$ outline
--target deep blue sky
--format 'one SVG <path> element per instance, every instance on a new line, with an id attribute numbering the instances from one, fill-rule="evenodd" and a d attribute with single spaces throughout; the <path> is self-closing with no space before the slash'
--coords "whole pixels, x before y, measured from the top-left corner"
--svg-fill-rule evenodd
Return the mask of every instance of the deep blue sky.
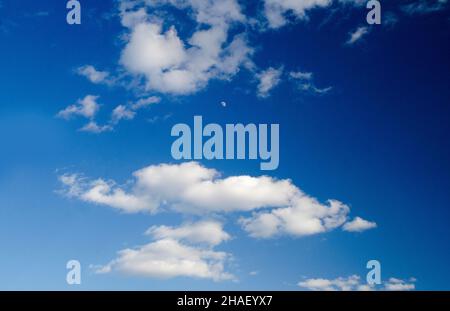
<path id="1" fill-rule="evenodd" d="M 0 144 L 0 289 L 75 289 L 65 284 L 65 264 L 70 258 L 78 259 L 83 264 L 83 283 L 77 289 L 268 289 L 297 290 L 296 283 L 304 277 L 334 278 L 358 273 L 364 280 L 367 260 L 376 259 L 381 262 L 383 277 L 416 278 L 416 289 L 449 289 L 450 200 L 450 79 L 450 18 L 447 9 L 427 14 L 405 15 L 398 10 L 398 3 L 387 5 L 383 10 L 395 12 L 399 20 L 392 26 L 375 26 L 358 44 L 345 45 L 349 31 L 365 23 L 365 10 L 337 7 L 338 11 L 329 22 L 321 26 L 330 9 L 312 10 L 308 21 L 293 22 L 277 30 L 249 31 L 249 39 L 256 51 L 252 59 L 259 68 L 283 66 L 286 71 L 297 70 L 313 72 L 315 84 L 321 87 L 332 86 L 331 92 L 321 96 L 300 92 L 287 77 L 264 100 L 256 96 L 256 82 L 252 73 L 243 69 L 229 81 L 211 80 L 207 87 L 194 94 L 182 96 L 160 94 L 162 101 L 137 115 L 134 120 L 120 122 L 112 132 L 94 134 L 77 131 L 83 125 L 80 119 L 68 121 L 55 117 L 60 110 L 87 94 L 100 94 L 100 121 L 115 106 L 134 98 L 133 91 L 118 87 L 93 84 L 73 72 L 75 68 L 87 64 L 114 72 L 123 46 L 118 36 L 125 31 L 116 15 L 106 19 L 104 14 L 114 12 L 114 1 L 82 1 L 83 15 L 82 25 L 70 26 L 65 23 L 65 1 L 3 1 L 0 10 Z M 117 274 L 96 275 L 88 266 L 108 263 L 120 249 L 148 243 L 143 233 L 152 225 L 178 225 L 185 217 L 174 213 L 124 215 L 112 209 L 68 198 L 58 193 L 60 171 L 82 172 L 89 176 L 126 182 L 133 171 L 152 164 L 176 162 L 170 156 L 170 129 L 177 122 L 192 123 L 193 115 L 202 115 L 206 123 L 280 123 L 280 166 L 276 171 L 260 172 L 259 161 L 201 161 L 207 167 L 216 169 L 226 176 L 267 174 L 280 179 L 290 178 L 301 189 L 322 201 L 333 197 L 349 205 L 352 215 L 375 221 L 379 227 L 360 233 L 335 231 L 301 238 L 287 237 L 265 240 L 249 238 L 236 223 L 239 214 L 228 215 L 224 228 L 236 238 L 221 245 L 219 249 L 234 254 L 232 270 L 240 282 L 202 280 L 186 278 L 164 280 L 134 277 Z M 148 118 L 170 115 L 170 118 L 151 123 Z M 250 276 L 249 271 L 259 271 L 258 275 Z M 258 10 L 249 4 L 248 12 Z M 220 105 L 221 100 L 227 102 L 226 109 Z"/>

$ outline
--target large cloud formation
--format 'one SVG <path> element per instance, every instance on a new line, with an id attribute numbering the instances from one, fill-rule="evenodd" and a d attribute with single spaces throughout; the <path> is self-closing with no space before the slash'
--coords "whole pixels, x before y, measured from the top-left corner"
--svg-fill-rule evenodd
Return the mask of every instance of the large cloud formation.
<path id="1" fill-rule="evenodd" d="M 361 231 L 375 227 L 375 223 L 368 222 L 359 217 L 346 224 L 350 208 L 345 204 L 336 200 L 328 200 L 325 204 L 306 194 L 288 179 L 281 180 L 266 176 L 255 177 L 244 175 L 221 177 L 218 171 L 204 167 L 197 162 L 188 162 L 180 164 L 162 164 L 145 167 L 133 173 L 134 180 L 127 189 L 114 182 L 103 179 L 90 180 L 76 174 L 66 174 L 59 177 L 64 187 L 63 191 L 68 196 L 77 198 L 87 202 L 108 206 L 126 213 L 148 212 L 153 213 L 165 209 L 184 214 L 204 215 L 219 214 L 234 212 L 252 212 L 248 217 L 242 217 L 239 222 L 252 237 L 265 238 L 282 235 L 303 236 L 326 232 L 344 225 L 343 230 L 350 231 Z"/>

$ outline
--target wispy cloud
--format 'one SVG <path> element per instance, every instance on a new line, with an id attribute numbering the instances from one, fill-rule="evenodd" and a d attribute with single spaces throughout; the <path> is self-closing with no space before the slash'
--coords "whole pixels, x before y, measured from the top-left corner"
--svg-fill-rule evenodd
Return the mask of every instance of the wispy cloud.
<path id="1" fill-rule="evenodd" d="M 349 38 L 346 42 L 347 45 L 352 45 L 359 41 L 365 36 L 369 33 L 369 28 L 366 26 L 361 26 L 349 33 Z"/>
<path id="2" fill-rule="evenodd" d="M 96 134 L 100 134 L 100 133 L 112 131 L 114 129 L 109 125 L 100 125 L 95 122 L 96 121 L 91 121 L 81 128 L 79 130 L 83 132 L 87 132 Z"/>
<path id="3" fill-rule="evenodd" d="M 418 0 L 405 5 L 401 6 L 402 11 L 409 15 L 422 14 L 426 14 L 436 12 L 445 9 L 448 3 L 448 0 Z"/>
<path id="4" fill-rule="evenodd" d="M 289 73 L 289 75 L 290 79 L 296 83 L 297 89 L 303 92 L 320 95 L 326 94 L 332 90 L 331 86 L 321 88 L 316 86 L 313 80 L 313 73 L 309 72 L 295 71 L 293 71 Z"/>

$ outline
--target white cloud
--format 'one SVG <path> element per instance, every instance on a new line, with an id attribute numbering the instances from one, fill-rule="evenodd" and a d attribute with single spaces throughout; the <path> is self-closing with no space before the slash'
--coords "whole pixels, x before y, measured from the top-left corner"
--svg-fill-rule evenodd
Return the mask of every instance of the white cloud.
<path id="1" fill-rule="evenodd" d="M 303 92 L 319 95 L 322 95 L 327 93 L 331 91 L 332 87 L 330 86 L 322 88 L 317 87 L 314 83 L 313 78 L 313 73 L 309 72 L 295 71 L 293 71 L 289 73 L 289 77 L 295 82 L 298 89 L 299 90 Z"/>
<path id="2" fill-rule="evenodd" d="M 371 222 L 363 219 L 360 217 L 355 217 L 353 221 L 348 222 L 343 226 L 343 230 L 345 231 L 354 232 L 360 232 L 377 227 L 377 225 L 375 222 Z"/>
<path id="3" fill-rule="evenodd" d="M 80 75 L 85 77 L 90 81 L 93 83 L 98 84 L 102 83 L 109 84 L 112 82 L 109 78 L 109 73 L 105 71 L 99 71 L 94 67 L 91 65 L 86 65 L 81 67 L 77 68 L 76 72 Z"/>
<path id="4" fill-rule="evenodd" d="M 278 69 L 271 67 L 257 74 L 256 77 L 259 81 L 258 88 L 257 86 L 258 91 L 258 93 L 257 91 L 258 96 L 263 98 L 268 97 L 271 90 L 277 86 L 280 82 L 283 69 L 282 68 L 278 68 Z"/>
<path id="5" fill-rule="evenodd" d="M 76 104 L 69 106 L 62 110 L 58 112 L 57 116 L 67 120 L 73 118 L 71 117 L 80 116 L 89 119 L 89 122 L 79 129 L 79 131 L 93 133 L 98 134 L 114 130 L 111 124 L 99 125 L 94 119 L 97 113 L 100 109 L 100 104 L 97 103 L 99 96 L 87 95 L 83 99 L 79 99 Z"/>
<path id="6" fill-rule="evenodd" d="M 396 291 L 415 290 L 415 279 L 411 279 L 408 281 L 406 281 L 394 278 L 390 278 L 387 282 L 384 282 L 381 286 L 371 285 L 362 282 L 361 278 L 357 275 L 352 275 L 348 277 L 339 277 L 335 279 L 315 278 L 307 279 L 298 283 L 298 286 L 305 289 L 315 291 L 368 291 L 380 289 L 381 290 Z"/>
<path id="7" fill-rule="evenodd" d="M 253 52 L 247 45 L 243 35 L 237 35 L 230 41 L 228 37 L 229 27 L 236 22 L 243 22 L 246 18 L 240 13 L 240 8 L 235 0 L 213 0 L 209 1 L 183 0 L 160 0 L 162 1 L 147 2 L 148 7 L 159 6 L 167 3 L 182 9 L 190 8 L 199 27 L 186 42 L 180 38 L 174 26 L 165 31 L 162 25 L 150 16 L 143 16 L 146 11 L 141 7 L 137 12 L 135 6 L 128 6 L 121 13 L 123 23 L 130 28 L 131 33 L 121 56 L 120 62 L 131 75 L 146 77 L 146 89 L 171 94 L 186 94 L 193 93 L 205 87 L 211 79 L 227 79 L 236 74 L 241 66 L 248 61 L 248 56 Z M 140 11 L 138 21 L 133 17 L 133 22 L 129 22 L 129 14 L 136 14 Z"/>
<path id="8" fill-rule="evenodd" d="M 290 77 L 294 79 L 303 80 L 311 80 L 313 76 L 314 75 L 310 72 L 292 71 L 294 72 L 290 72 Z"/>
<path id="9" fill-rule="evenodd" d="M 319 88 L 314 85 L 315 84 L 309 83 L 302 83 L 298 85 L 298 86 L 301 91 L 313 93 L 318 94 L 325 94 L 331 91 L 332 89 L 332 87 Z"/>
<path id="10" fill-rule="evenodd" d="M 60 111 L 57 115 L 62 118 L 69 119 L 74 116 L 81 116 L 87 118 L 92 119 L 99 110 L 100 106 L 97 102 L 98 96 L 90 95 L 86 95 L 83 99 L 79 99 L 75 105 L 71 105 Z"/>
<path id="11" fill-rule="evenodd" d="M 97 273 L 107 273 L 115 271 L 131 275 L 165 279 L 177 277 L 189 277 L 211 279 L 218 281 L 236 279 L 233 275 L 225 271 L 225 266 L 232 256 L 224 252 L 215 251 L 212 247 L 217 245 L 229 239 L 229 235 L 224 231 L 220 223 L 212 221 L 204 221 L 198 223 L 186 224 L 180 227 L 170 227 L 162 226 L 150 228 L 147 233 L 153 237 L 154 241 L 145 245 L 131 249 L 125 249 L 118 252 L 118 257 L 107 264 L 97 268 Z"/>
<path id="12" fill-rule="evenodd" d="M 415 285 L 414 283 L 416 282 L 415 278 L 412 278 L 408 281 L 403 280 L 395 278 L 389 278 L 388 282 L 385 283 L 385 289 L 391 291 L 408 291 L 413 290 L 415 289 Z"/>
<path id="13" fill-rule="evenodd" d="M 99 134 L 104 132 L 108 132 L 113 130 L 112 126 L 108 125 L 109 124 L 103 125 L 98 125 L 95 121 L 91 121 L 81 128 L 79 130 L 83 132 L 88 132 L 96 134 Z"/>
<path id="14" fill-rule="evenodd" d="M 325 205 L 304 193 L 288 179 L 280 180 L 265 176 L 253 177 L 244 175 L 222 178 L 216 170 L 208 169 L 196 162 L 188 162 L 180 164 L 169 164 L 151 165 L 133 173 L 134 179 L 127 191 L 113 182 L 100 179 L 92 181 L 72 175 L 64 175 L 60 179 L 64 187 L 64 193 L 88 202 L 109 206 L 128 213 L 145 212 L 155 212 L 159 209 L 168 209 L 185 214 L 196 214 L 203 215 L 213 213 L 244 212 L 254 211 L 260 209 L 270 209 L 260 212 L 254 212 L 250 217 L 241 218 L 240 222 L 244 229 L 253 237 L 266 238 L 286 234 L 294 236 L 305 236 L 329 231 L 343 225 L 346 221 L 350 210 L 348 206 L 336 200 L 328 200 Z"/>
<path id="15" fill-rule="evenodd" d="M 359 7 L 366 4 L 368 0 L 292 0 L 264 0 L 264 13 L 269 27 L 274 29 L 279 28 L 289 23 L 289 16 L 293 16 L 298 20 L 308 20 L 308 12 L 317 9 L 325 9 L 332 5 L 333 2 L 345 5 L 349 5 Z"/>
<path id="16" fill-rule="evenodd" d="M 122 120 L 130 120 L 134 119 L 136 115 L 138 110 L 145 108 L 149 106 L 160 102 L 160 97 L 154 96 L 138 99 L 136 102 L 125 105 L 120 105 L 116 106 L 112 112 L 110 122 L 110 126 L 118 124 Z"/>
<path id="17" fill-rule="evenodd" d="M 143 211 L 152 212 L 157 208 L 146 200 L 145 196 L 140 196 L 132 194 L 127 194 L 124 190 L 120 188 L 113 182 L 108 182 L 102 179 L 98 179 L 93 181 L 89 181 L 77 174 L 66 174 L 59 177 L 59 179 L 64 187 L 63 193 L 64 193 L 70 197 L 75 197 L 83 201 L 96 204 L 104 205 L 121 210 L 121 211 L 130 213 Z"/>
<path id="18" fill-rule="evenodd" d="M 362 39 L 363 37 L 369 33 L 369 28 L 365 26 L 361 26 L 354 30 L 354 31 L 349 33 L 349 38 L 346 43 L 347 45 L 351 45 Z"/>
<path id="19" fill-rule="evenodd" d="M 422 14 L 426 14 L 436 12 L 445 9 L 448 2 L 448 0 L 418 0 L 420 1 L 415 1 L 408 4 L 404 5 L 401 6 L 402 11 L 409 15 Z"/>
<path id="20" fill-rule="evenodd" d="M 189 277 L 211 279 L 217 281 L 234 279 L 233 275 L 224 271 L 224 266 L 229 257 L 228 253 L 213 251 L 213 250 L 185 245 L 178 241 L 170 239 L 162 239 L 134 249 L 125 249 L 118 252 L 118 257 L 106 265 L 98 269 L 97 272 L 102 273 L 106 273 L 116 271 L 131 275 L 165 279 L 177 277 Z"/>
<path id="21" fill-rule="evenodd" d="M 194 223 L 189 223 L 179 227 L 158 226 L 154 226 L 148 229 L 146 233 L 156 239 L 172 239 L 181 240 L 193 243 L 204 243 L 208 245 L 215 246 L 221 244 L 221 243 L 230 239 L 230 235 L 223 230 L 221 222 L 207 220 Z"/>
<path id="22" fill-rule="evenodd" d="M 341 277 L 334 279 L 329 279 L 317 278 L 307 279 L 298 283 L 298 286 L 309 290 L 318 291 L 348 291 L 359 290 L 362 285 L 359 276 L 355 275 L 352 275 L 348 277 Z"/>
<path id="23" fill-rule="evenodd" d="M 136 110 L 147 107 L 154 104 L 159 103 L 161 100 L 162 99 L 156 96 L 151 96 L 146 98 L 141 98 L 131 105 L 131 109 Z"/>
<path id="24" fill-rule="evenodd" d="M 323 8 L 329 6 L 332 2 L 332 0 L 306 0 L 302 1 L 288 0 L 264 0 L 264 9 L 265 15 L 271 28 L 278 28 L 285 25 L 287 23 L 286 14 L 289 13 L 293 14 L 296 18 L 301 19 L 307 19 L 306 11 L 316 8 Z"/>
<path id="25" fill-rule="evenodd" d="M 244 22 L 247 18 L 242 14 L 240 6 L 236 0 L 210 0 L 206 1 L 198 0 L 159 0 L 153 1 L 145 1 L 152 7 L 156 7 L 167 4 L 170 4 L 179 9 L 189 9 L 192 11 L 195 21 L 200 24 L 213 25 L 236 22 Z"/>
<path id="26" fill-rule="evenodd" d="M 258 238 L 267 238 L 285 234 L 298 237 L 316 234 L 326 232 L 334 229 L 344 224 L 350 211 L 348 206 L 336 200 L 329 200 L 326 204 L 322 204 L 313 198 L 303 194 L 300 194 L 291 201 L 292 206 L 274 209 L 268 212 L 254 213 L 250 218 L 241 218 L 240 222 L 245 230 L 253 237 Z"/>
<path id="27" fill-rule="evenodd" d="M 114 124 L 115 124 L 122 120 L 131 120 L 135 117 L 136 113 L 135 111 L 131 110 L 127 107 L 124 105 L 119 105 L 113 110 L 111 118 L 111 122 Z"/>

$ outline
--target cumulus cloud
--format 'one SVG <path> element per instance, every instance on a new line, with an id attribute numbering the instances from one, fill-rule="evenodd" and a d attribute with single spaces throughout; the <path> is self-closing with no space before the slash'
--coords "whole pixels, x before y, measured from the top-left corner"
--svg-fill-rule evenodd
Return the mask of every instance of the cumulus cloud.
<path id="1" fill-rule="evenodd" d="M 83 98 L 78 100 L 76 104 L 71 105 L 60 111 L 57 115 L 62 118 L 66 119 L 70 119 L 72 117 L 76 116 L 80 116 L 91 119 L 95 116 L 101 106 L 97 102 L 98 96 L 88 95 Z"/>
<path id="2" fill-rule="evenodd" d="M 144 211 L 152 212 L 157 208 L 148 201 L 147 201 L 145 196 L 141 196 L 127 193 L 113 182 L 100 179 L 90 181 L 77 174 L 66 174 L 59 177 L 60 181 L 64 187 L 63 193 L 70 197 L 75 197 L 83 201 L 96 204 L 105 205 L 129 213 Z"/>
<path id="3" fill-rule="evenodd" d="M 355 217 L 353 221 L 348 222 L 343 226 L 343 230 L 345 231 L 354 232 L 360 232 L 377 227 L 377 225 L 375 222 L 371 222 L 363 219 L 360 217 Z"/>
<path id="4" fill-rule="evenodd" d="M 289 75 L 290 79 L 296 83 L 297 89 L 303 92 L 313 94 L 322 95 L 327 93 L 331 91 L 332 87 L 330 86 L 322 88 L 316 86 L 313 80 L 313 73 L 309 72 L 295 71 L 293 71 L 289 73 Z"/>
<path id="5" fill-rule="evenodd" d="M 271 90 L 277 86 L 280 82 L 283 69 L 281 68 L 276 69 L 276 68 L 271 67 L 257 74 L 256 77 L 259 81 L 259 83 L 257 89 L 257 95 L 260 97 L 264 98 L 268 97 Z"/>
<path id="6" fill-rule="evenodd" d="M 216 251 L 211 248 L 230 238 L 228 234 L 223 230 L 221 223 L 204 221 L 199 223 L 186 224 L 178 228 L 162 226 L 150 228 L 147 233 L 153 237 L 155 241 L 139 247 L 125 249 L 118 252 L 118 257 L 107 264 L 96 269 L 97 273 L 109 273 L 115 271 L 131 275 L 165 279 L 177 277 L 190 277 L 208 279 L 219 281 L 236 279 L 231 273 L 225 271 L 225 266 L 232 256 L 228 253 Z M 205 234 L 212 234 L 206 237 Z M 206 247 L 203 243 L 207 243 Z"/>
<path id="7" fill-rule="evenodd" d="M 76 69 L 76 72 L 80 75 L 85 77 L 90 81 L 95 84 L 99 84 L 103 83 L 107 84 L 111 84 L 112 82 L 109 77 L 110 76 L 108 72 L 104 71 L 100 71 L 91 65 L 86 65 L 80 67 Z"/>
<path id="8" fill-rule="evenodd" d="M 322 233 L 336 228 L 344 224 L 350 211 L 348 206 L 336 200 L 330 200 L 325 204 L 320 203 L 316 199 L 300 193 L 296 198 L 292 199 L 291 206 L 287 207 L 274 209 L 268 212 L 254 213 L 251 217 L 245 218 L 241 218 L 240 222 L 249 235 L 256 238 L 267 238 L 285 234 L 298 237 Z"/>
<path id="9" fill-rule="evenodd" d="M 145 212 L 155 212 L 161 209 L 168 209 L 181 213 L 202 215 L 214 213 L 245 212 L 254 212 L 250 217 L 242 217 L 239 222 L 252 237 L 265 238 L 286 234 L 294 236 L 303 236 L 326 232 L 341 226 L 346 222 L 350 210 L 348 206 L 336 200 L 328 200 L 326 204 L 321 203 L 316 199 L 305 194 L 288 179 L 280 180 L 265 176 L 254 177 L 243 175 L 223 178 L 216 170 L 207 168 L 196 162 L 187 162 L 180 164 L 168 164 L 152 165 L 134 172 L 134 181 L 127 190 L 113 182 L 102 179 L 91 181 L 76 175 L 64 175 L 59 178 L 64 188 L 62 192 L 87 202 L 109 206 L 128 213 Z M 176 233 L 166 228 L 166 232 Z"/>
<path id="10" fill-rule="evenodd" d="M 186 40 L 181 39 L 173 25 L 165 31 L 162 24 L 147 16 L 146 6 L 137 9 L 135 5 L 130 5 L 122 9 L 122 23 L 130 28 L 130 35 L 121 56 L 120 62 L 127 71 L 133 75 L 146 77 L 146 89 L 171 94 L 189 94 L 197 91 L 205 87 L 211 79 L 228 79 L 237 73 L 242 64 L 248 62 L 248 56 L 252 53 L 252 49 L 248 47 L 244 35 L 237 35 L 230 40 L 228 33 L 231 24 L 245 21 L 245 17 L 241 14 L 239 6 L 235 0 L 217 0 L 205 1 L 183 0 L 152 1 L 145 4 L 152 7 L 169 4 L 181 9 L 188 8 L 192 10 L 194 18 L 198 24 L 203 25 Z"/>
<path id="11" fill-rule="evenodd" d="M 304 289 L 315 291 L 369 291 L 376 290 L 399 291 L 415 290 L 415 280 L 413 277 L 407 281 L 395 278 L 391 278 L 379 286 L 377 285 L 371 285 L 364 283 L 358 275 L 352 275 L 348 277 L 339 277 L 335 279 L 316 278 L 306 279 L 298 283 L 298 286 Z"/>
<path id="12" fill-rule="evenodd" d="M 369 33 L 369 28 L 365 26 L 361 26 L 349 33 L 349 38 L 346 42 L 347 45 L 352 45 L 360 40 L 366 35 Z"/>
<path id="13" fill-rule="evenodd" d="M 221 222 L 216 221 L 207 220 L 194 223 L 188 223 L 179 227 L 159 226 L 153 226 L 147 230 L 146 234 L 158 239 L 171 239 L 182 240 L 193 243 L 202 243 L 213 246 L 219 245 L 219 244 L 230 239 L 230 235 L 223 230 Z"/>
<path id="14" fill-rule="evenodd" d="M 213 169 L 208 169 L 196 162 L 188 162 L 180 164 L 168 164 L 152 165 L 132 173 L 135 179 L 134 185 L 128 195 L 140 202 L 148 202 L 137 209 L 133 203 L 131 208 L 121 200 L 115 200 L 118 192 L 120 199 L 125 192 L 123 189 L 117 187 L 115 183 L 99 179 L 93 182 L 88 182 L 84 179 L 79 179 L 69 184 L 64 184 L 70 193 L 73 186 L 85 190 L 78 195 L 83 200 L 119 208 L 127 212 L 148 211 L 167 205 L 174 209 L 184 213 L 193 213 L 242 211 L 265 207 L 284 205 L 288 204 L 290 198 L 298 189 L 288 180 L 278 180 L 265 176 L 260 177 L 242 176 L 234 176 L 226 178 L 219 178 L 219 173 Z"/>

